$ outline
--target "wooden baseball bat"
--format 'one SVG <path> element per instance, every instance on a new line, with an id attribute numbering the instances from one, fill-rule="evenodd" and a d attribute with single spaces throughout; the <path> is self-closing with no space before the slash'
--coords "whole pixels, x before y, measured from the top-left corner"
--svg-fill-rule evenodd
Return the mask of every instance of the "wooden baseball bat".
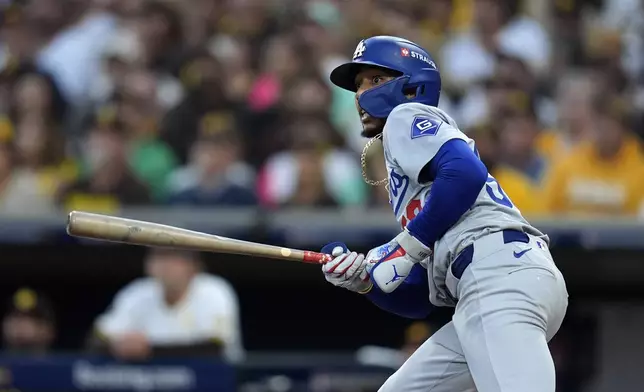
<path id="1" fill-rule="evenodd" d="M 72 236 L 135 245 L 154 247 L 162 247 L 198 251 L 244 255 L 294 261 L 313 264 L 322 264 L 332 259 L 331 255 L 251 242 L 198 232 L 167 225 L 106 215 L 76 211 L 68 213 L 67 228 L 67 233 Z"/>

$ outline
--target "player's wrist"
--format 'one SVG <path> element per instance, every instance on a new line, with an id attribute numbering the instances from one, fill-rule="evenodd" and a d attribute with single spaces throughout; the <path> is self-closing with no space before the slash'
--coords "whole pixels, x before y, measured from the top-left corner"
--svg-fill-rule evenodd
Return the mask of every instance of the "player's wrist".
<path id="1" fill-rule="evenodd" d="M 423 260 L 428 257 L 432 254 L 431 248 L 426 245 L 414 236 L 405 228 L 395 239 L 395 240 L 406 253 L 415 261 L 419 261 Z"/>
<path id="2" fill-rule="evenodd" d="M 369 281 L 364 288 L 357 291 L 358 294 L 365 295 L 372 291 L 373 286 L 373 282 Z"/>

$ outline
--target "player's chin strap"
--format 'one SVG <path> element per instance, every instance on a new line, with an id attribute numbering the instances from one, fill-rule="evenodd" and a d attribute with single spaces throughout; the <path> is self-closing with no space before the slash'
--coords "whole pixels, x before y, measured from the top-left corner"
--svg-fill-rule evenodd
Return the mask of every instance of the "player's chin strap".
<path id="1" fill-rule="evenodd" d="M 375 186 L 385 185 L 385 188 L 388 189 L 388 178 L 381 179 L 376 181 L 368 177 L 367 171 L 368 171 L 367 167 L 367 163 L 366 158 L 367 160 L 368 151 L 372 144 L 377 140 L 382 138 L 382 132 L 376 136 L 370 139 L 365 145 L 361 154 L 361 161 L 362 175 L 365 182 L 370 185 Z"/>

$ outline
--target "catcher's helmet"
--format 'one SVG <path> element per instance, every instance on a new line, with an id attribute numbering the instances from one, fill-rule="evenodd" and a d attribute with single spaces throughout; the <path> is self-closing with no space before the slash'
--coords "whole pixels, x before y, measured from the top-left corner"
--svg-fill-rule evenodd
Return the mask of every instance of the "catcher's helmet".
<path id="1" fill-rule="evenodd" d="M 394 79 L 364 92 L 359 98 L 360 107 L 374 118 L 386 118 L 397 105 L 407 102 L 417 102 L 432 106 L 438 106 L 441 87 L 441 81 L 438 69 L 432 58 L 423 48 L 412 42 L 402 38 L 390 36 L 376 36 L 360 41 L 353 55 L 352 62 L 343 64 L 334 69 L 330 75 L 331 82 L 344 89 L 356 92 L 355 78 L 365 65 L 381 68 L 400 75 Z M 406 93 L 411 91 L 415 92 L 415 97 L 407 98 Z"/>

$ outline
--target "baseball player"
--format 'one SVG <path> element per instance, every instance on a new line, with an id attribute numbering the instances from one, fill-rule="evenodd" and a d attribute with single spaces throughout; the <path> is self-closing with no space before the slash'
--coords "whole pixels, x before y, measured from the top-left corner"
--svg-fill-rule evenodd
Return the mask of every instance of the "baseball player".
<path id="1" fill-rule="evenodd" d="M 334 69 L 329 77 L 335 85 L 356 93 L 356 103 L 363 126 L 362 136 L 382 139 L 387 170 L 390 205 L 403 229 L 393 240 L 364 254 L 348 251 L 344 244 L 334 242 L 324 247 L 323 252 L 334 255 L 334 260 L 323 266 L 323 273 L 330 283 L 364 295 L 380 308 L 403 317 L 425 319 L 435 306 L 451 306 L 456 308 L 452 320 L 430 338 L 386 381 L 379 391 L 466 392 L 555 392 L 555 369 L 547 344 L 559 329 L 567 308 L 568 296 L 563 276 L 552 261 L 548 237 L 527 222 L 480 160 L 474 142 L 459 130 L 454 120 L 437 107 L 441 88 L 439 72 L 431 56 L 421 47 L 405 39 L 386 36 L 375 36 L 360 42 L 353 55 L 353 60 Z"/>

